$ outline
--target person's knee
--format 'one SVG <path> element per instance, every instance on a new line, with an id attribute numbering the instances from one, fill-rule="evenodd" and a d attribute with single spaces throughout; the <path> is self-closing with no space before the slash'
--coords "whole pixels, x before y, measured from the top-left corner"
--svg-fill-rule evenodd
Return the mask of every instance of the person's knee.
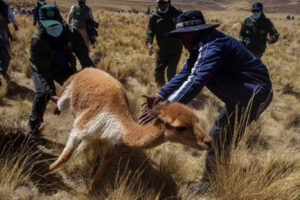
<path id="1" fill-rule="evenodd" d="M 46 92 L 42 91 L 39 91 L 35 93 L 35 100 L 40 101 L 47 101 L 50 97 Z"/>

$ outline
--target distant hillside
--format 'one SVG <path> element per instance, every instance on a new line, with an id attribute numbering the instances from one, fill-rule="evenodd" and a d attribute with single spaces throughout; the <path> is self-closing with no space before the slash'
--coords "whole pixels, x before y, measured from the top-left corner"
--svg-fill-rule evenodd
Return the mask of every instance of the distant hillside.
<path id="1" fill-rule="evenodd" d="M 265 12 L 272 13 L 281 13 L 300 14 L 300 0 L 171 0 L 172 4 L 176 5 L 184 10 L 195 9 L 210 10 L 214 10 L 218 11 L 223 10 L 231 10 L 235 11 L 238 10 L 249 11 L 253 3 L 259 1 L 263 3 Z M 120 9 L 118 8 L 127 9 L 135 8 L 138 9 L 144 9 L 144 10 L 148 7 L 154 8 L 156 5 L 156 0 L 100 0 L 89 0 L 88 4 L 95 8 Z M 35 1 L 29 0 L 21 0 L 17 1 L 13 0 L 6 0 L 14 6 L 18 4 L 25 7 L 32 7 L 35 3 Z M 76 0 L 47 0 L 47 2 L 52 4 L 55 2 L 60 5 L 64 7 L 76 3 Z"/>

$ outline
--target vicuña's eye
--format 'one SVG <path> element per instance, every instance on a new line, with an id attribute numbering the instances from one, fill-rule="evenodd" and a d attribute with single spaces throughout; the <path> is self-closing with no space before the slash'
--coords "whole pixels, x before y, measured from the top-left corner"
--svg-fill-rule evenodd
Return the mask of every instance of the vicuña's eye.
<path id="1" fill-rule="evenodd" d="M 187 128 L 183 126 L 178 126 L 174 128 L 179 132 L 183 132 L 187 130 Z"/>

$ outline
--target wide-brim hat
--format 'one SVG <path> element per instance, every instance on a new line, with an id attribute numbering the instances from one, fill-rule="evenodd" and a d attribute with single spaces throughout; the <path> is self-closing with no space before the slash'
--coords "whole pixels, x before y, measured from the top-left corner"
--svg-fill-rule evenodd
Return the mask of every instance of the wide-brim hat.
<path id="1" fill-rule="evenodd" d="M 156 0 L 157 3 L 161 2 L 170 3 L 170 0 Z"/>
<path id="2" fill-rule="evenodd" d="M 51 26 L 56 25 L 62 24 L 63 20 L 57 7 L 58 6 L 52 5 L 47 4 L 47 5 L 42 6 L 39 10 L 39 18 L 42 25 L 43 26 L 46 28 Z"/>
<path id="3" fill-rule="evenodd" d="M 193 11 L 189 11 L 185 12 L 178 16 L 176 25 L 176 29 L 175 29 L 167 34 L 168 35 L 173 36 L 171 35 L 176 35 L 180 33 L 191 32 L 196 32 L 206 30 L 213 29 L 219 26 L 219 24 L 206 24 L 205 18 L 203 16 L 202 12 L 198 10 L 191 10 Z"/>

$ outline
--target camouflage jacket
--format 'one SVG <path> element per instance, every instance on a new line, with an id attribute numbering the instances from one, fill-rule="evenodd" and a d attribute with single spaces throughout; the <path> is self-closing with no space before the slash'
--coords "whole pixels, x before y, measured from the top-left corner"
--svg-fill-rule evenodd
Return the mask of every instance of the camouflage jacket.
<path id="1" fill-rule="evenodd" d="M 151 43 L 152 45 L 153 41 L 155 35 L 159 48 L 162 52 L 168 53 L 181 52 L 182 48 L 182 45 L 180 39 L 178 38 L 166 36 L 167 33 L 175 29 L 176 27 L 176 22 L 177 18 L 182 12 L 182 11 L 170 5 L 168 13 L 161 13 L 157 11 L 159 10 L 154 11 L 150 17 L 146 34 L 146 44 Z"/>
<path id="2" fill-rule="evenodd" d="M 251 52 L 256 53 L 262 53 L 265 51 L 266 47 L 266 43 L 268 35 L 269 33 L 270 43 L 274 43 L 278 40 L 279 36 L 279 34 L 270 19 L 266 18 L 264 14 L 262 14 L 262 15 L 257 21 L 255 20 L 251 17 L 246 18 L 243 23 L 240 32 L 240 39 L 242 42 Z"/>
<path id="3" fill-rule="evenodd" d="M 47 38 L 48 36 L 44 28 L 40 24 L 39 26 L 33 35 L 31 42 L 30 53 L 30 59 L 29 59 L 31 70 L 37 72 L 42 83 L 43 88 L 45 89 L 47 93 L 52 94 L 53 92 L 50 86 L 51 81 L 53 81 L 55 77 L 54 72 L 56 64 L 55 58 L 54 56 Z M 64 23 L 64 30 L 61 37 L 64 37 L 65 43 L 64 48 L 68 56 L 69 67 L 76 70 L 76 61 L 75 54 L 80 62 L 83 68 L 89 66 L 94 66 L 88 54 L 88 50 L 80 33 L 76 29 L 71 26 Z"/>

